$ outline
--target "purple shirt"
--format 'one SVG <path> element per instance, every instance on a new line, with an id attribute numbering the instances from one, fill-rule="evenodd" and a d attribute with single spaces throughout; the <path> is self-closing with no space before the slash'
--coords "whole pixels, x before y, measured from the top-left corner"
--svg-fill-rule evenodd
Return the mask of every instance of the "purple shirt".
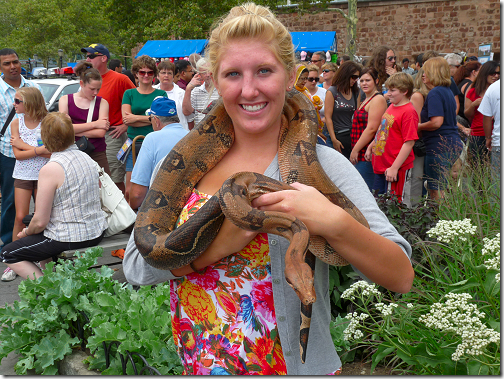
<path id="1" fill-rule="evenodd" d="M 84 109 L 77 107 L 74 101 L 74 94 L 68 94 L 68 107 L 69 115 L 71 119 L 73 124 L 80 124 L 87 123 L 88 109 Z M 95 147 L 94 151 L 98 152 L 106 150 L 106 145 L 104 136 L 101 138 L 89 138 L 89 142 L 91 142 Z M 101 97 L 97 96 L 93 113 L 92 121 L 98 121 L 100 104 L 102 99 Z M 82 137 L 75 137 L 75 141 L 79 140 Z"/>

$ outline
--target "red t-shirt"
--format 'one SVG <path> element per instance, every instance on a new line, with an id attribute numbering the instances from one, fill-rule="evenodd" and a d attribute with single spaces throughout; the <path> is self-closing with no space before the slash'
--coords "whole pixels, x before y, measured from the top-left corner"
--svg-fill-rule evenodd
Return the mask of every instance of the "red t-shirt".
<path id="1" fill-rule="evenodd" d="M 102 76 L 102 85 L 98 95 L 107 100 L 109 107 L 109 119 L 111 127 L 114 126 L 123 124 L 121 110 L 123 95 L 125 91 L 132 88 L 136 88 L 129 78 L 130 77 L 112 70 L 110 70 Z"/>
<path id="2" fill-rule="evenodd" d="M 478 136 L 485 136 L 484 130 L 483 127 L 483 115 L 476 109 L 474 112 L 474 116 L 471 125 L 471 135 Z M 481 98 L 481 96 L 477 96 L 475 88 L 474 87 L 470 89 L 469 89 L 467 93 L 466 92 L 466 97 L 473 102 L 479 98 Z"/>
<path id="3" fill-rule="evenodd" d="M 381 124 L 375 136 L 375 145 L 373 148 L 372 162 L 374 173 L 379 174 L 383 174 L 385 170 L 392 166 L 402 146 L 405 142 L 418 139 L 417 128 L 418 130 L 419 117 L 411 102 L 400 106 L 390 105 L 382 118 Z M 408 169 L 413 167 L 414 155 L 412 150 L 409 155 L 402 165 L 400 169 Z"/>

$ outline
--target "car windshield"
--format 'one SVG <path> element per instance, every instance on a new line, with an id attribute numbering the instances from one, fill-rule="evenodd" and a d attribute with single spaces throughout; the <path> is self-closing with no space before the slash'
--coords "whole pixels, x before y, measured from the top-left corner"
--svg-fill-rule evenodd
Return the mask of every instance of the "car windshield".
<path id="1" fill-rule="evenodd" d="M 42 94 L 46 103 L 48 103 L 58 88 L 60 86 L 46 83 L 38 83 L 41 89 Z"/>

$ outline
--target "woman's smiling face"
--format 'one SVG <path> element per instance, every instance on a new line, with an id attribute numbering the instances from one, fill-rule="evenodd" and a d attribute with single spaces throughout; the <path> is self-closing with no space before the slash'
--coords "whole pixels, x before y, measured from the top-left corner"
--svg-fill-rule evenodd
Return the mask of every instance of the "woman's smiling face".
<path id="1" fill-rule="evenodd" d="M 281 116 L 285 100 L 286 88 L 293 85 L 294 79 L 294 72 L 288 75 L 283 65 L 276 57 L 266 43 L 258 39 L 238 39 L 230 41 L 221 54 L 221 59 L 218 65 L 217 75 L 214 82 L 222 98 L 225 108 L 233 123 L 236 133 L 257 134 L 268 132 L 279 133 Z"/>

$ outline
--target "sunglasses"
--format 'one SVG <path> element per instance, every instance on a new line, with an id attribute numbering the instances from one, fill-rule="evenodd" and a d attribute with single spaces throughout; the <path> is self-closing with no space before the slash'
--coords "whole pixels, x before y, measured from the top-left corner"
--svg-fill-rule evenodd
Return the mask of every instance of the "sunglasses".
<path id="1" fill-rule="evenodd" d="M 314 63 L 316 63 L 322 61 L 320 60 L 312 60 L 309 62 Z"/>
<path id="2" fill-rule="evenodd" d="M 142 70 L 138 71 L 138 73 L 140 76 L 152 76 L 154 75 L 154 71 L 146 71 Z"/>
<path id="3" fill-rule="evenodd" d="M 394 61 L 398 58 L 395 56 L 391 56 L 386 58 L 390 61 Z"/>
<path id="4" fill-rule="evenodd" d="M 333 70 L 325 69 L 323 71 L 324 73 L 333 72 Z"/>
<path id="5" fill-rule="evenodd" d="M 498 73 L 497 71 L 488 75 L 492 76 L 499 75 L 500 77 L 500 70 Z"/>
<path id="6" fill-rule="evenodd" d="M 14 102 L 17 106 L 18 105 L 22 103 L 23 103 L 23 101 L 19 99 L 15 98 L 14 97 Z"/>
<path id="7" fill-rule="evenodd" d="M 316 81 L 314 82 L 319 82 L 320 78 L 318 77 L 310 77 L 306 79 L 310 82 Z"/>
<path id="8" fill-rule="evenodd" d="M 95 53 L 87 55 L 87 58 L 90 59 L 94 59 L 99 56 L 103 56 L 102 54 L 98 54 Z"/>
<path id="9" fill-rule="evenodd" d="M 351 78 L 355 80 L 359 79 L 361 77 L 359 75 L 355 74 L 350 76 L 352 77 Z"/>

